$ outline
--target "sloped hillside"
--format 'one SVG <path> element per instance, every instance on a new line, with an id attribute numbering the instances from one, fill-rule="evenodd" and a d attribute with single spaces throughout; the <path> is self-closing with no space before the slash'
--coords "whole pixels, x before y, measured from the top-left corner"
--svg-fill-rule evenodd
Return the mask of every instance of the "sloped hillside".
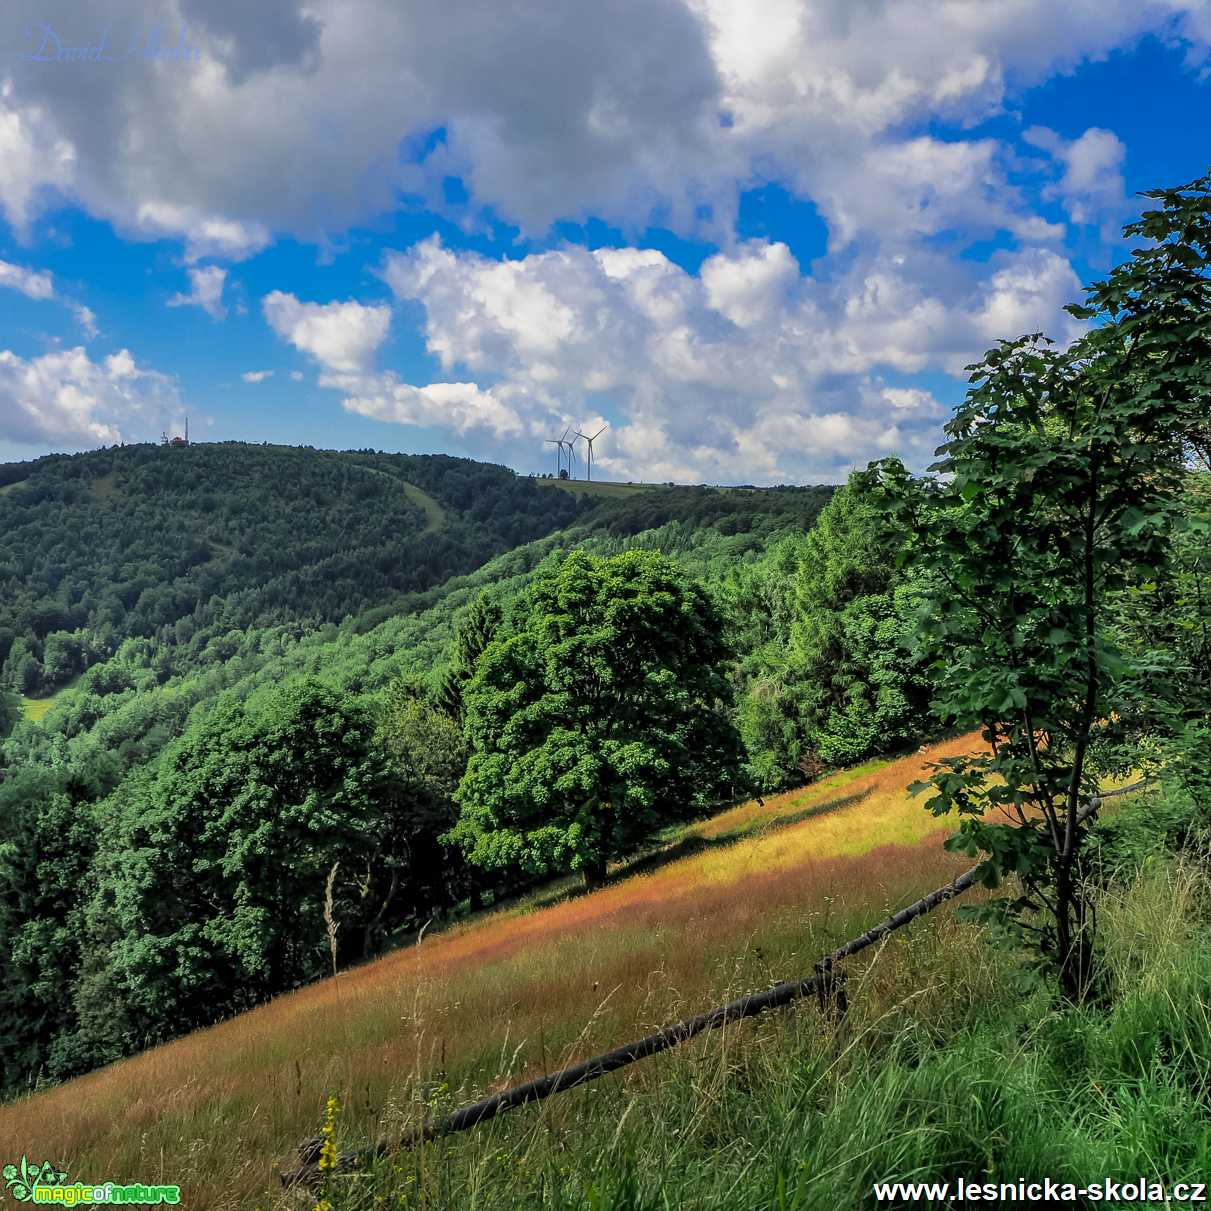
<path id="1" fill-rule="evenodd" d="M 0 1134 L 31 1154 L 67 1162 L 73 1173 L 148 1180 L 149 1169 L 181 1184 L 191 1206 L 254 1207 L 275 1196 L 274 1173 L 299 1139 L 314 1132 L 330 1094 L 343 1105 L 342 1137 L 354 1143 L 580 1055 L 740 991 L 803 972 L 826 947 L 955 872 L 958 864 L 940 850 L 940 827 L 904 789 L 927 760 L 972 749 L 974 737 L 960 737 L 898 761 L 874 762 L 763 802 L 750 802 L 665 837 L 661 846 L 615 871 L 609 886 L 589 896 L 557 884 L 518 904 L 446 931 L 219 1025 L 0 1109 Z"/>
<path id="2" fill-rule="evenodd" d="M 0 671 L 26 695 L 43 697 L 112 654 L 126 638 L 154 637 L 198 654 L 215 633 L 292 621 L 314 625 L 337 621 L 473 569 L 499 553 L 565 526 L 590 506 L 574 496 L 538 492 L 532 481 L 505 468 L 456 458 L 222 443 L 186 447 L 130 446 L 0 468 L 0 473 L 17 475 L 0 499 L 0 629 Z"/>

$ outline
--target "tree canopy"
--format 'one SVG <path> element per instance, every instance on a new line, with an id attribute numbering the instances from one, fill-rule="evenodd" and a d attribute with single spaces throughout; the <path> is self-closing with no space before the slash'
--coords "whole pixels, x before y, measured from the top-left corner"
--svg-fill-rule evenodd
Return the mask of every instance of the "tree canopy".
<path id="1" fill-rule="evenodd" d="M 942 762 L 931 781 L 931 809 L 965 817 L 953 846 L 984 855 L 983 869 L 990 886 L 1012 871 L 1023 879 L 1025 895 L 993 905 L 992 914 L 1036 941 L 1040 955 L 1055 965 L 1064 993 L 1079 1000 L 1091 986 L 1094 968 L 1092 932 L 1079 877 L 1080 808 L 1106 775 L 1130 765 L 1124 742 L 1141 723 L 1133 706 L 1148 665 L 1120 641 L 1115 602 L 1124 591 L 1172 582 L 1174 533 L 1182 524 L 1181 496 L 1192 452 L 1205 448 L 1211 394 L 1211 177 L 1148 195 L 1160 204 L 1126 230 L 1150 242 L 1087 291 L 1088 305 L 1069 308 L 1076 316 L 1101 322 L 1065 351 L 1034 334 L 1001 343 L 971 368 L 972 389 L 947 426 L 936 481 L 912 483 L 894 460 L 877 468 L 896 522 L 912 537 L 910 556 L 937 576 L 927 632 L 937 658 L 939 712 L 962 726 L 981 725 L 990 752 Z M 1012 822 L 985 818 L 1005 808 Z"/>
<path id="2" fill-rule="evenodd" d="M 311 979 L 323 970 L 326 950 L 323 908 L 326 875 L 337 862 L 344 877 L 337 883 L 335 916 L 351 940 L 378 904 L 369 890 L 383 857 L 382 841 L 395 830 L 398 799 L 369 714 L 314 681 L 268 690 L 257 700 L 225 706 L 167 750 L 156 767 L 128 781 L 109 805 L 95 864 L 95 893 L 88 908 L 91 938 L 100 945 L 77 998 L 82 1028 L 101 1058 L 209 1021 Z"/>
<path id="3" fill-rule="evenodd" d="M 653 552 L 632 551 L 601 560 L 575 551 L 518 601 L 501 635 L 488 644 L 465 691 L 468 737 L 474 749 L 458 792 L 462 815 L 451 836 L 464 846 L 471 861 L 484 866 L 518 865 L 535 873 L 569 868 L 582 871 L 590 885 L 603 879 L 607 861 L 629 848 L 662 821 L 682 817 L 711 801 L 736 774 L 740 746 L 725 713 L 731 697 L 721 619 L 708 596 L 671 561 Z"/>

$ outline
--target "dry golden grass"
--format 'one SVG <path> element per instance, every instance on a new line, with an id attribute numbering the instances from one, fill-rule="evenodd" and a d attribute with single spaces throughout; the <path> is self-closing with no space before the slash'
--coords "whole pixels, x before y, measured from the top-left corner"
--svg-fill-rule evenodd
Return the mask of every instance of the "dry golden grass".
<path id="1" fill-rule="evenodd" d="M 191 1207 L 265 1206 L 275 1189 L 274 1174 L 299 1139 L 315 1133 L 330 1093 L 342 1101 L 342 1135 L 347 1143 L 399 1128 L 446 1106 L 594 1051 L 748 988 L 807 971 L 821 951 L 955 873 L 960 865 L 938 845 L 946 830 L 903 790 L 928 760 L 972 750 L 978 742 L 971 735 L 944 742 L 916 756 L 834 775 L 810 788 L 737 807 L 694 827 L 659 861 L 596 892 L 531 910 L 513 907 L 425 939 L 423 943 L 275 1000 L 249 1013 L 0 1109 L 0 1137 L 11 1150 L 62 1161 L 81 1179 L 179 1182 Z"/>

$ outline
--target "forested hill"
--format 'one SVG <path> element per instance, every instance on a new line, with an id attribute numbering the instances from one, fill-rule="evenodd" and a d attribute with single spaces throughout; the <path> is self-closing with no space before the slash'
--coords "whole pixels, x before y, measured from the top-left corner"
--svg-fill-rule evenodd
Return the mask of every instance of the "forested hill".
<path id="1" fill-rule="evenodd" d="M 125 638 L 147 637 L 185 647 L 202 634 L 293 622 L 312 626 L 335 621 L 473 569 L 504 551 L 565 526 L 592 506 L 577 495 L 540 490 L 507 468 L 439 455 L 416 456 L 223 443 L 175 447 L 135 445 L 0 467 L 0 676 L 29 696 L 47 694 L 114 653 Z"/>
<path id="2" fill-rule="evenodd" d="M 11 655 L 0 675 L 0 948 L 11 960 L 0 971 L 0 1091 L 74 1073 L 314 977 L 321 953 L 296 925 L 301 911 L 311 920 L 312 865 L 296 859 L 295 842 L 331 870 L 326 840 L 282 807 L 276 787 L 304 813 L 357 784 L 358 801 L 333 800 L 336 832 L 373 844 L 378 881 L 356 904 L 378 906 L 355 932 L 366 955 L 437 913 L 457 912 L 464 897 L 507 890 L 534 872 L 474 875 L 446 833 L 456 820 L 452 795 L 467 754 L 461 731 L 469 655 L 507 609 L 513 617 L 567 563 L 572 571 L 644 554 L 710 615 L 707 633 L 723 655 L 701 670 L 716 700 L 741 695 L 737 716 L 755 778 L 763 787 L 801 778 L 798 743 L 772 660 L 788 650 L 784 629 L 810 532 L 835 490 L 829 487 L 760 490 L 662 486 L 601 500 L 536 484 L 506 469 L 453 459 L 224 445 L 183 448 L 132 447 L 0 468 L 0 590 Z M 162 946 L 153 929 L 69 889 L 92 870 L 126 871 L 134 854 L 196 871 L 206 861 L 202 801 L 238 820 L 255 803 L 290 834 L 263 833 L 245 856 L 287 863 L 303 882 L 262 921 L 275 954 L 279 928 L 304 940 L 299 961 L 258 983 L 229 970 L 217 984 L 179 977 L 191 935 L 206 952 L 203 908 L 175 886 L 142 889 L 185 929 Z M 719 789 L 695 782 L 689 762 L 676 763 L 691 792 L 667 797 L 677 811 L 695 812 Z M 117 969 L 125 939 L 168 980 Z M 201 753 L 225 788 L 219 791 L 181 766 L 182 752 Z M 113 1011 L 113 983 L 155 1002 L 150 1018 L 128 1001 Z M 656 629 L 675 648 L 685 640 L 679 615 Z M 373 756 L 346 766 L 340 753 L 354 740 Z M 179 770 L 201 800 L 169 785 Z M 240 909 L 238 930 L 265 931 Z M 186 829 L 173 841 L 165 810 Z M 340 869 L 366 864 L 350 850 Z M 85 955 L 101 956 L 86 980 Z"/>
<path id="3" fill-rule="evenodd" d="M 577 546 L 608 553 L 636 542 L 671 553 L 711 581 L 738 573 L 787 535 L 804 535 L 834 491 L 827 487 L 765 490 L 662 486 L 607 501 L 551 489 L 503 467 L 448 457 L 326 451 L 229 443 L 188 447 L 131 446 L 0 467 L 0 785 L 21 768 L 72 771 L 86 800 L 103 795 L 183 732 L 194 709 L 209 710 L 223 695 L 241 701 L 261 686 L 316 673 L 348 696 L 375 696 L 397 675 L 435 685 L 450 662 L 454 618 L 481 588 L 518 592 L 541 563 Z M 738 588 L 737 613 L 748 635 L 741 647 L 764 644 L 765 589 L 753 588 L 760 601 Z"/>

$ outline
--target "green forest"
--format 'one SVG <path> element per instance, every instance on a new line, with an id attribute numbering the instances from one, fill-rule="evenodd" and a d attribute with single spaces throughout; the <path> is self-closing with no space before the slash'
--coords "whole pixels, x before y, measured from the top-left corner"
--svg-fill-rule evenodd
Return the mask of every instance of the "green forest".
<path id="1" fill-rule="evenodd" d="M 1097 890 L 1156 841 L 1196 853 L 1211 788 L 1211 211 L 1207 181 L 1152 195 L 1155 207 L 1127 231 L 1143 245 L 1070 308 L 1087 331 L 1066 349 L 1036 333 L 1001 342 L 976 364 L 929 477 L 890 457 L 853 473 L 844 485 L 762 490 L 663 487 L 598 502 L 536 485 L 506 469 L 447 458 L 241 446 L 127 447 L 5 468 L 0 510 L 5 738 L 0 760 L 0 1067 L 10 1095 L 60 1080 L 240 1012 L 557 877 L 600 888 L 613 863 L 705 813 L 948 735 L 979 731 L 986 748 L 938 761 L 914 790 L 953 829 L 947 848 L 976 860 L 988 896 L 967 914 L 1014 953 L 1054 1006 L 1105 1006 L 1112 992 L 1096 918 Z M 1150 778 L 1163 786 L 1154 814 L 1091 828 L 1085 807 L 1105 783 Z M 57 691 L 52 707 L 36 720 L 23 701 Z"/>
<path id="2" fill-rule="evenodd" d="M 369 451 L 342 453 L 229 443 L 172 448 L 133 446 L 0 467 L 0 479 L 9 484 L 0 502 L 0 656 L 9 682 L 29 697 L 47 695 L 114 654 L 125 640 L 142 637 L 178 649 L 182 662 L 206 661 L 205 646 L 214 636 L 290 622 L 311 628 L 351 616 L 480 566 L 487 558 L 566 525 L 585 509 L 581 500 L 563 493 L 543 494 L 508 470 L 441 456 L 387 456 Z"/>
<path id="3" fill-rule="evenodd" d="M 0 993 L 5 1083 L 11 1089 L 65 1076 L 232 1013 L 322 974 L 329 962 L 317 905 L 334 862 L 346 873 L 334 889 L 347 929 L 339 961 L 359 961 L 395 944 L 428 918 L 455 916 L 561 869 L 594 871 L 666 820 L 691 815 L 752 785 L 773 788 L 802 780 L 816 759 L 802 739 L 790 666 L 769 664 L 797 588 L 781 583 L 835 489 L 731 490 L 657 487 L 605 503 L 539 487 L 506 469 L 449 458 L 227 444 L 186 447 L 131 446 L 4 467 L 0 551 L 6 586 L 0 772 L 0 875 L 6 887 L 0 934 L 9 957 Z M 521 631 L 535 600 L 577 566 L 574 560 L 641 562 L 643 574 L 697 596 L 712 680 L 675 710 L 712 721 L 727 769 L 671 768 L 632 793 L 649 801 L 640 818 L 623 811 L 612 839 L 597 850 L 544 842 L 526 862 L 479 861 L 455 800 L 486 705 L 471 678 L 495 631 Z M 837 541 L 865 521 L 843 494 L 822 527 Z M 653 619 L 653 660 L 679 620 Z M 850 735 L 850 751 L 877 751 L 884 740 Z M 74 889 L 95 878 L 105 887 L 83 897 Z M 685 749 L 660 756 L 666 766 L 682 766 Z"/>

